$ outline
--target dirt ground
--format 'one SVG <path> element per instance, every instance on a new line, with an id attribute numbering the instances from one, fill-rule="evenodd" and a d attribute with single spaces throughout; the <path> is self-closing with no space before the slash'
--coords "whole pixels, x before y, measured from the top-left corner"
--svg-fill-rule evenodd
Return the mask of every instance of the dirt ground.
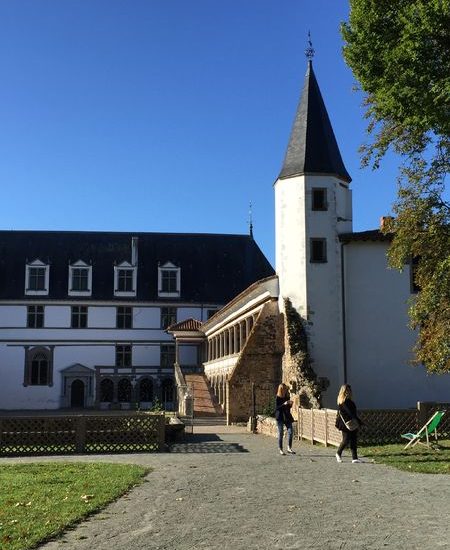
<path id="1" fill-rule="evenodd" d="M 296 456 L 279 456 L 275 438 L 223 429 L 221 434 L 203 432 L 193 436 L 190 442 L 173 445 L 169 453 L 82 457 L 70 457 L 70 460 L 123 462 L 147 465 L 154 468 L 144 483 L 97 515 L 55 540 L 42 546 L 44 550 L 67 549 L 88 550 L 209 549 L 398 549 L 429 549 L 450 548 L 450 477 L 442 475 L 411 474 L 368 462 L 361 464 L 352 464 L 347 453 L 342 464 L 336 464 L 333 448 L 313 447 L 308 443 L 295 442 Z M 44 459 L 67 461 L 68 456 Z M 0 459 L 0 465 L 11 460 Z"/>

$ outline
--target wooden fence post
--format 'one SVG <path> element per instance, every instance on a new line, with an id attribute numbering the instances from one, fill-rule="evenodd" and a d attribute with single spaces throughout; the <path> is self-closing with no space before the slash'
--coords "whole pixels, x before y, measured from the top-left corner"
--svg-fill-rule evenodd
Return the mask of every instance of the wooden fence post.
<path id="1" fill-rule="evenodd" d="M 251 431 L 252 433 L 256 433 L 257 429 L 256 416 L 256 394 L 255 383 L 251 383 L 251 397 L 252 405 L 251 403 L 252 408 L 251 419 Z"/>
<path id="2" fill-rule="evenodd" d="M 430 402 L 419 402 L 421 401 L 417 402 L 418 418 L 417 417 L 418 424 L 416 428 L 417 429 L 419 429 L 426 424 L 430 416 L 430 411 L 435 404 L 436 403 Z"/>
<path id="3" fill-rule="evenodd" d="M 158 448 L 159 452 L 164 450 L 165 440 L 165 414 L 163 413 L 159 415 L 158 430 Z"/>
<path id="4" fill-rule="evenodd" d="M 79 455 L 85 452 L 86 440 L 86 419 L 83 415 L 78 417 L 76 417 L 75 432 L 75 439 L 76 451 Z"/>
<path id="5" fill-rule="evenodd" d="M 300 406 L 298 408 L 298 432 L 297 437 L 298 441 L 302 441 L 303 425 L 302 426 L 303 419 L 302 410 Z"/>

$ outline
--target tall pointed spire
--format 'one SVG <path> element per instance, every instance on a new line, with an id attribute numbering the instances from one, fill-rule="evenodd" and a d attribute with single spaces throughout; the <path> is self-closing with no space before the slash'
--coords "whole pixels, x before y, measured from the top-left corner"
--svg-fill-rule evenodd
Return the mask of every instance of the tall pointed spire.
<path id="1" fill-rule="evenodd" d="M 308 61 L 308 65 L 301 97 L 297 110 L 284 161 L 279 177 L 280 179 L 305 174 L 328 174 L 333 175 L 347 182 L 352 181 L 344 165 L 328 115 L 312 66 L 312 60 L 314 53 L 309 32 L 308 34 L 308 45 L 305 51 Z"/>

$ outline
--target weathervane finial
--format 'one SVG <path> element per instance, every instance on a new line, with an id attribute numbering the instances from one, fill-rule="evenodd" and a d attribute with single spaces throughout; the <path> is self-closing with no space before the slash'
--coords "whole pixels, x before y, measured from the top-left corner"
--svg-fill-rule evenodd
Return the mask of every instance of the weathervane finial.
<path id="1" fill-rule="evenodd" d="M 315 51 L 312 45 L 311 36 L 310 31 L 308 31 L 308 36 L 307 47 L 305 50 L 305 54 L 309 62 L 311 62 L 315 54 Z"/>
<path id="2" fill-rule="evenodd" d="M 252 206 L 252 202 L 250 202 L 249 205 L 249 223 L 248 221 L 249 227 L 249 233 L 251 238 L 253 238 L 253 219 Z"/>

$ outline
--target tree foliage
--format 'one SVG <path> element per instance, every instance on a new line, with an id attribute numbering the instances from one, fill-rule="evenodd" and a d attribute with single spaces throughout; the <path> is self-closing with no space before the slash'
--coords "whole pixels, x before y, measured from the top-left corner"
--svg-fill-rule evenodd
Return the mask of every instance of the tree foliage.
<path id="1" fill-rule="evenodd" d="M 399 176 L 398 196 L 393 208 L 395 216 L 385 228 L 394 236 L 389 252 L 389 264 L 400 269 L 414 257 L 418 260 L 415 278 L 420 290 L 412 301 L 410 311 L 411 326 L 419 331 L 416 351 L 417 362 L 424 363 L 430 372 L 450 372 L 450 206 L 445 199 L 445 179 L 450 170 L 450 0 L 350 0 L 350 21 L 342 25 L 342 33 L 345 41 L 344 56 L 365 94 L 366 115 L 371 141 L 361 147 L 363 165 L 371 164 L 376 169 L 389 148 L 402 156 L 403 162 Z"/>

